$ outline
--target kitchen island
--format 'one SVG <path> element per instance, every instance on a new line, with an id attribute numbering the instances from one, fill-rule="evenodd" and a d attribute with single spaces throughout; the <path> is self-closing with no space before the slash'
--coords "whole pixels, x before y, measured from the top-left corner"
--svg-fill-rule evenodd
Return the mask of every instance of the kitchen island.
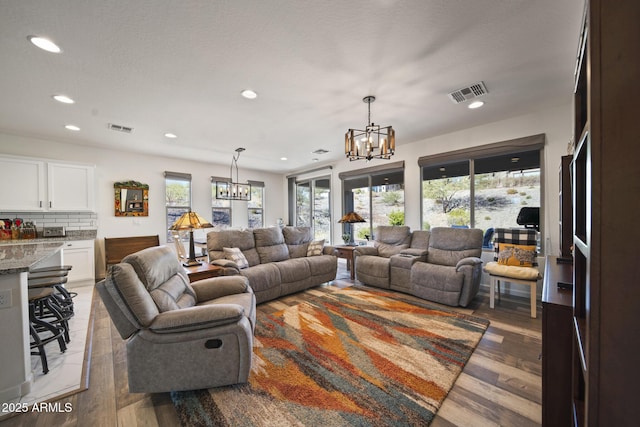
<path id="1" fill-rule="evenodd" d="M 31 370 L 30 341 L 28 307 L 28 290 L 27 286 L 28 272 L 30 268 L 53 266 L 58 266 L 62 264 L 62 255 L 61 250 L 64 246 L 62 242 L 31 242 L 26 241 L 14 244 L 0 245 L 0 326 L 0 360 L 2 364 L 0 371 L 0 403 L 15 401 L 30 391 L 33 377 Z M 52 345 L 51 350 L 55 351 Z"/>

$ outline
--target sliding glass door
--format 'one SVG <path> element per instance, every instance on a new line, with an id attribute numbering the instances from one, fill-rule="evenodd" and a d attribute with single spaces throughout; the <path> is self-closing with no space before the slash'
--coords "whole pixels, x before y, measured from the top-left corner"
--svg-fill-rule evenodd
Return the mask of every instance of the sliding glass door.
<path id="1" fill-rule="evenodd" d="M 295 226 L 308 226 L 312 228 L 315 240 L 325 239 L 325 243 L 331 243 L 331 221 L 330 198 L 331 191 L 330 186 L 330 179 L 327 177 L 322 177 L 296 183 L 296 191 Z"/>

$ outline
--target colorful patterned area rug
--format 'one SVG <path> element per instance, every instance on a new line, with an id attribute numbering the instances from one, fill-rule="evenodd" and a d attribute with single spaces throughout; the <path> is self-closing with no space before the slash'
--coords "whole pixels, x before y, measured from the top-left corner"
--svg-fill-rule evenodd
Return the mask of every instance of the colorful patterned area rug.
<path id="1" fill-rule="evenodd" d="M 252 369 L 248 384 L 186 392 L 173 392 L 171 396 L 183 426 L 366 426 L 429 425 L 489 324 L 487 320 L 443 309 L 427 302 L 406 302 L 385 291 L 348 288 L 319 297 L 270 315 L 258 313 Z"/>

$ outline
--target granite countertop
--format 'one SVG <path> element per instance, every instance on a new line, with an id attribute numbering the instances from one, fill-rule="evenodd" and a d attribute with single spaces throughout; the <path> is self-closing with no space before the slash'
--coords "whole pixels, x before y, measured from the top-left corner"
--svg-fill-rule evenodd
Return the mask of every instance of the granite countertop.
<path id="1" fill-rule="evenodd" d="M 30 266 L 52 255 L 63 247 L 63 242 L 37 242 L 26 240 L 28 241 L 20 241 L 20 243 L 8 244 L 0 246 L 0 274 L 11 274 L 18 273 L 29 270 Z"/>
<path id="2" fill-rule="evenodd" d="M 0 240 L 0 248 L 4 245 L 17 245 L 33 243 L 46 243 L 85 240 L 95 240 L 97 236 L 97 230 L 81 230 L 77 231 L 67 231 L 65 237 L 38 237 L 34 239 L 5 240 Z"/>

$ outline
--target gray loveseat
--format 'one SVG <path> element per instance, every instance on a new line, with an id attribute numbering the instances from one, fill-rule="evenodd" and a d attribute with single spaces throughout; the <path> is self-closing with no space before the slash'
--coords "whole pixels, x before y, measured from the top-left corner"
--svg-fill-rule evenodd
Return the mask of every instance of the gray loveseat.
<path id="1" fill-rule="evenodd" d="M 466 229 L 435 227 L 430 232 L 424 231 L 409 232 L 408 227 L 393 227 L 393 230 L 379 229 L 376 234 L 375 248 L 357 248 L 355 260 L 357 279 L 368 285 L 400 291 L 428 300 L 453 306 L 466 306 L 478 293 L 482 271 L 482 262 L 480 258 L 482 251 L 482 231 L 478 229 Z"/>
<path id="2" fill-rule="evenodd" d="M 325 246 L 319 255 L 307 256 L 307 251 L 313 239 L 310 227 L 294 227 L 288 226 L 283 228 L 275 227 L 244 230 L 232 230 L 212 231 L 207 234 L 207 250 L 211 262 L 233 270 L 247 278 L 256 296 L 257 303 L 268 301 L 289 294 L 301 291 L 335 279 L 337 271 L 337 258 L 332 247 Z M 239 248 L 248 264 L 247 268 L 240 268 L 237 262 L 225 258 L 225 249 Z"/>
<path id="3" fill-rule="evenodd" d="M 240 276 L 217 277 L 189 283 L 185 271 L 172 250 L 164 245 L 145 249 L 124 258 L 121 262 L 110 267 L 106 279 L 95 285 L 121 337 L 126 340 L 129 392 L 162 392 L 199 389 L 247 382 L 252 360 L 253 332 L 255 325 L 255 297 L 245 278 Z"/>

